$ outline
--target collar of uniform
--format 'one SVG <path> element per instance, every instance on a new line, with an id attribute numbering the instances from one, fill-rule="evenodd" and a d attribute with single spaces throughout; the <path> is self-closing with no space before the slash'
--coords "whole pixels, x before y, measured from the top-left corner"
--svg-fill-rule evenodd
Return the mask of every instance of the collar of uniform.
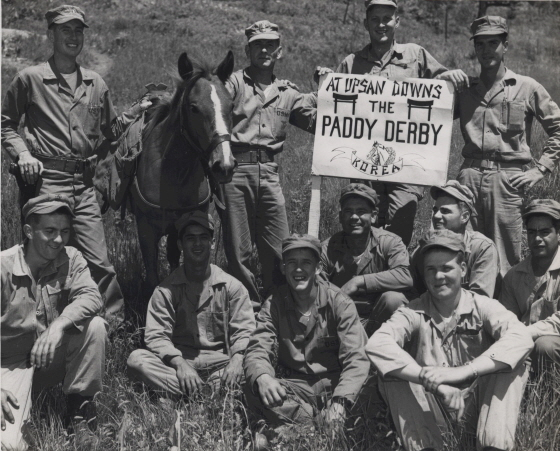
<path id="1" fill-rule="evenodd" d="M 54 61 L 54 55 L 48 61 L 44 63 L 43 74 L 43 79 L 46 80 L 61 79 L 62 75 L 59 77 L 56 75 L 60 73 L 56 67 Z M 81 75 L 81 81 L 88 81 L 93 79 L 91 71 L 87 69 L 82 68 L 77 62 L 76 65 L 77 70 Z"/>
<path id="2" fill-rule="evenodd" d="M 429 291 L 427 291 L 421 295 L 418 302 L 414 305 L 409 304 L 409 308 L 417 312 L 422 313 L 432 318 L 436 316 L 440 316 L 430 295 Z M 463 315 L 471 313 L 474 307 L 473 293 L 467 291 L 461 288 L 461 296 L 457 307 L 454 313 L 459 317 Z"/>
<path id="3" fill-rule="evenodd" d="M 468 254 L 472 253 L 471 252 L 472 236 L 473 238 L 472 232 L 468 231 L 470 230 L 465 230 L 464 236 L 463 240 L 465 244 L 465 252 Z"/>
<path id="4" fill-rule="evenodd" d="M 550 273 L 550 271 L 559 270 L 560 268 L 560 247 L 557 251 L 555 256 L 548 270 Z"/>
<path id="5" fill-rule="evenodd" d="M 15 259 L 14 258 L 13 274 L 17 276 L 31 276 L 31 272 L 25 258 L 24 245 L 20 245 L 18 249 L 17 255 Z M 65 247 L 58 255 L 55 259 L 51 261 L 44 267 L 40 273 L 40 278 L 50 274 L 57 272 L 59 267 L 61 266 L 69 260 L 69 258 Z"/>
<path id="6" fill-rule="evenodd" d="M 203 282 L 209 285 L 209 286 L 213 286 L 227 283 L 226 273 L 216 266 L 210 263 L 210 268 L 211 270 L 209 278 Z M 170 279 L 169 283 L 173 285 L 177 285 L 188 284 L 189 282 L 185 275 L 184 266 L 182 265 L 174 271 L 169 277 Z"/>
<path id="7" fill-rule="evenodd" d="M 502 80 L 504 84 L 515 84 L 517 79 L 517 75 L 512 71 L 510 69 L 506 68 L 506 71 Z"/>
<path id="8" fill-rule="evenodd" d="M 327 304 L 328 295 L 327 292 L 328 286 L 328 282 L 323 281 L 319 276 L 316 276 L 318 287 L 316 298 L 314 304 L 317 309 L 324 308 Z M 287 283 L 279 288 L 279 292 L 285 301 L 285 306 L 286 310 L 297 310 L 296 303 L 293 298 L 291 290 Z"/>
<path id="9" fill-rule="evenodd" d="M 251 82 L 249 83 L 255 86 L 256 84 L 254 80 L 251 75 L 254 70 L 251 66 L 249 66 L 243 70 L 243 75 L 245 80 Z M 277 77 L 276 79 L 276 77 L 273 73 L 272 78 L 272 84 L 276 84 Z"/>
<path id="10" fill-rule="evenodd" d="M 517 271 L 526 273 L 533 274 L 531 262 L 531 257 L 529 256 L 518 265 L 515 267 Z M 560 248 L 556 253 L 556 254 L 551 264 L 547 270 L 547 272 L 555 271 L 560 269 Z"/>
<path id="11" fill-rule="evenodd" d="M 379 58 L 372 52 L 371 48 L 371 44 L 367 44 L 362 50 L 358 51 L 359 56 L 365 59 L 370 62 L 380 61 L 384 57 Z M 396 56 L 402 57 L 404 50 L 404 46 L 393 41 L 392 45 L 389 51 L 391 53 L 391 57 Z"/>
<path id="12" fill-rule="evenodd" d="M 17 251 L 15 258 L 14 258 L 12 271 L 13 275 L 18 276 L 30 276 L 29 266 L 27 264 L 25 260 L 24 253 L 24 246 L 19 244 Z"/>
<path id="13" fill-rule="evenodd" d="M 372 226 L 370 229 L 368 245 L 368 251 L 371 251 L 378 246 L 379 242 L 379 229 Z M 349 249 L 346 243 L 346 235 L 343 231 L 339 239 L 342 241 L 343 246 L 335 246 L 335 249 L 339 250 L 339 252 L 344 253 Z"/>

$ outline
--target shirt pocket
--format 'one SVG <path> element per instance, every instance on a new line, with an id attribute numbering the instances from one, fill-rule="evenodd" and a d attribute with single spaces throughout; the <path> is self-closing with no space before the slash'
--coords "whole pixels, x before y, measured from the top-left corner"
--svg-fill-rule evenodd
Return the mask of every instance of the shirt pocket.
<path id="1" fill-rule="evenodd" d="M 502 133 L 517 134 L 524 130 L 525 116 L 525 103 L 521 101 L 508 101 L 506 102 L 502 102 L 502 107 L 500 125 L 500 130 Z"/>
<path id="2" fill-rule="evenodd" d="M 329 336 L 320 337 L 317 341 L 317 348 L 318 352 L 323 353 L 329 353 L 334 352 L 338 355 L 340 345 L 340 341 L 338 336 L 334 335 L 335 336 Z"/>
<path id="3" fill-rule="evenodd" d="M 218 342 L 225 341 L 224 312 L 207 312 L 207 336 L 209 341 Z"/>
<path id="4" fill-rule="evenodd" d="M 98 138 L 100 134 L 100 125 L 102 105 L 92 100 L 88 102 L 85 98 L 84 100 L 80 100 L 76 108 L 80 119 L 83 130 L 89 139 L 93 140 Z"/>
<path id="5" fill-rule="evenodd" d="M 483 340 L 482 325 L 471 325 L 467 324 L 467 325 L 458 326 L 456 330 L 456 335 L 461 345 L 464 361 L 468 361 L 482 354 L 485 350 Z"/>
<path id="6" fill-rule="evenodd" d="M 48 322 L 53 321 L 64 309 L 68 304 L 69 294 L 69 290 L 65 288 L 65 278 L 52 280 L 45 285 L 46 296 L 44 298 Z"/>
<path id="7" fill-rule="evenodd" d="M 274 111 L 273 118 L 273 127 L 272 132 L 273 136 L 276 140 L 283 141 L 286 139 L 286 131 L 290 116 L 290 110 L 288 109 L 275 107 L 273 111 Z"/>
<path id="8" fill-rule="evenodd" d="M 421 75 L 418 74 L 417 65 L 417 60 L 409 58 L 410 59 L 396 60 L 391 61 L 389 65 L 390 69 L 390 79 L 401 80 L 405 78 L 417 78 Z"/>

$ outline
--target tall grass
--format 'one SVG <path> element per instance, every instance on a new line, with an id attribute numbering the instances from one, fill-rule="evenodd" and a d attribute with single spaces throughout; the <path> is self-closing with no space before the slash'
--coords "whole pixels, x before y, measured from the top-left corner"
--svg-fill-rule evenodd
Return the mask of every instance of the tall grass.
<path id="1" fill-rule="evenodd" d="M 362 0 L 350 0 L 345 22 L 346 0 L 220 1 L 196 0 L 100 0 L 96 1 L 74 0 L 87 14 L 86 46 L 80 60 L 86 68 L 99 61 L 110 61 L 111 65 L 105 78 L 116 106 L 121 111 L 142 93 L 148 82 L 164 82 L 172 86 L 178 55 L 184 50 L 219 62 L 230 48 L 234 52 L 237 70 L 245 66 L 243 29 L 256 20 L 266 18 L 280 25 L 285 57 L 277 64 L 277 75 L 297 83 L 304 92 L 313 90 L 312 73 L 316 65 L 335 67 L 346 54 L 362 47 L 369 39 L 362 25 L 363 5 Z M 233 393 L 212 394 L 176 405 L 159 399 L 140 385 L 131 384 L 126 375 L 126 358 L 141 341 L 138 333 L 115 337 L 109 345 L 103 392 L 98 395 L 99 425 L 95 444 L 86 446 L 66 439 L 59 419 L 65 408 L 60 387 L 42 394 L 34 399 L 33 419 L 35 448 L 41 450 L 161 450 L 169 448 L 168 431 L 174 420 L 175 410 L 181 411 L 184 450 L 239 450 L 252 448 L 248 425 L 252 419 Z M 469 1 L 454 2 L 450 11 L 447 42 L 442 34 L 445 2 L 410 0 L 403 3 L 398 42 L 416 42 L 428 49 L 439 61 L 451 68 L 461 67 L 470 75 L 476 75 L 478 68 L 466 26 L 474 17 L 476 7 Z M 520 4 L 512 21 L 507 64 L 513 71 L 531 76 L 541 82 L 556 100 L 560 100 L 560 31 L 557 6 L 544 3 L 539 5 Z M 276 447 L 291 450 L 388 450 L 398 448 L 385 410 L 357 423 L 344 439 L 335 439 L 321 427 L 297 430 L 283 438 Z M 552 383 L 534 382 L 528 389 L 518 428 L 518 449 L 530 451 L 560 449 L 559 376 Z M 278 159 L 290 226 L 293 232 L 305 232 L 307 228 L 313 137 L 292 127 L 284 151 Z M 129 213 L 122 221 L 118 213 L 110 211 L 104 217 L 109 252 L 131 313 L 143 308 L 142 266 L 134 221 Z M 24 29 L 44 34 L 43 13 L 64 1 L 14 0 L 3 3 L 2 26 Z M 2 223 L 1 248 L 6 249 L 21 240 L 16 185 L 7 172 L 9 160 L 2 154 Z M 324 239 L 338 231 L 338 195 L 345 179 L 324 179 L 322 191 L 320 238 Z M 19 58 L 26 58 L 30 64 L 47 59 L 50 50 L 48 42 L 39 37 L 17 42 Z M 527 194 L 527 198 L 548 197 L 560 200 L 560 179 L 557 171 Z M 456 123 L 452 139 L 449 179 L 457 175 L 461 162 L 460 152 L 463 142 Z M 427 195 L 420 204 L 413 243 L 429 226 L 431 200 Z M 539 155 L 547 139 L 538 123 L 533 130 L 532 149 Z M 2 89 L 3 93 L 15 73 L 7 58 L 2 67 Z M 222 267 L 226 260 L 219 248 L 214 258 Z M 449 451 L 465 450 L 452 439 L 448 444 Z M 489 12 L 509 15 L 507 8 L 493 8 Z M 162 278 L 168 270 L 162 255 Z"/>

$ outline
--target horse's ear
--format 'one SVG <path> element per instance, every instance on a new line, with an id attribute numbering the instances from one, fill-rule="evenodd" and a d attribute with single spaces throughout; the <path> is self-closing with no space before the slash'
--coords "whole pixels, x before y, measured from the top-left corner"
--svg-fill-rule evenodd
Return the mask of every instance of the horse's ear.
<path id="1" fill-rule="evenodd" d="M 228 80 L 231 75 L 233 71 L 234 65 L 234 56 L 232 51 L 230 50 L 223 61 L 219 65 L 216 70 L 216 74 L 220 80 L 224 83 Z"/>
<path id="2" fill-rule="evenodd" d="M 183 52 L 180 56 L 178 62 L 178 68 L 179 74 L 183 79 L 187 79 L 193 71 L 193 65 L 188 56 L 186 52 Z"/>

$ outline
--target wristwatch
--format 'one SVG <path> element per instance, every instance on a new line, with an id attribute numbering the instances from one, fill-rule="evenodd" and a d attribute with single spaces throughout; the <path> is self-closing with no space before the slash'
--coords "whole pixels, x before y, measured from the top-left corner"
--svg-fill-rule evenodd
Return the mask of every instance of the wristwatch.
<path id="1" fill-rule="evenodd" d="M 544 175 L 548 174 L 549 170 L 543 165 L 539 163 L 535 163 L 536 168 Z"/>

